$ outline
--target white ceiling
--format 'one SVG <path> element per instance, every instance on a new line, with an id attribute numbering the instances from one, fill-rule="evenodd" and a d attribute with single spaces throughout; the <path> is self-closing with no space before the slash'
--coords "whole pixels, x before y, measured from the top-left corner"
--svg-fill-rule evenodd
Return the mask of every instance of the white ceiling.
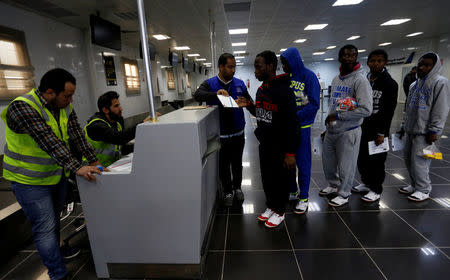
<path id="1" fill-rule="evenodd" d="M 207 9 L 211 9 L 215 23 L 217 52 L 240 50 L 247 50 L 248 56 L 243 62 L 252 63 L 256 54 L 267 49 L 280 53 L 279 49 L 294 46 L 298 47 L 306 61 L 318 61 L 328 57 L 336 58 L 339 47 L 350 42 L 361 49 L 371 50 L 378 47 L 379 43 L 392 42 L 388 49 L 445 34 L 450 32 L 450 0 L 365 0 L 360 4 L 352 6 L 333 7 L 334 0 L 162 0 L 145 0 L 145 4 L 149 34 L 161 33 L 171 36 L 172 40 L 160 41 L 150 38 L 161 55 L 167 54 L 168 48 L 177 45 L 188 45 L 192 50 L 184 53 L 199 53 L 210 62 L 209 18 Z M 89 15 L 99 12 L 101 17 L 120 25 L 123 31 L 138 31 L 138 27 L 136 1 L 132 0 L 33 0 L 35 6 L 25 5 L 26 0 L 0 0 L 48 16 L 70 25 L 82 28 L 89 28 Z M 137 45 L 139 41 L 139 32 L 122 33 L 124 44 Z M 379 26 L 384 22 L 395 18 L 412 18 L 409 22 L 395 26 Z M 328 23 L 327 28 L 317 31 L 303 31 L 307 24 Z M 229 28 L 249 28 L 248 35 L 228 35 Z M 313 52 L 323 50 L 330 45 L 338 45 L 336 49 L 327 52 L 321 56 L 312 56 Z M 248 42 L 246 47 L 231 47 L 231 42 L 243 42 Z M 416 37 L 408 38 L 404 35 L 420 31 L 425 33 Z M 350 41 L 345 40 L 352 35 L 362 35 L 361 39 Z M 55 14 L 55 7 L 45 8 L 46 3 L 64 9 Z M 114 14 L 123 13 L 131 18 L 127 21 Z M 297 44 L 292 42 L 300 38 L 308 39 L 305 43 Z M 59 16 L 65 15 L 64 10 L 77 15 Z"/>

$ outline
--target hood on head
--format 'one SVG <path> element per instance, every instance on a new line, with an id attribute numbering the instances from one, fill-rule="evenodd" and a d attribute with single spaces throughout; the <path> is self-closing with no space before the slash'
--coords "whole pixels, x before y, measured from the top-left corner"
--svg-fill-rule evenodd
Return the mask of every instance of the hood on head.
<path id="1" fill-rule="evenodd" d="M 434 52 L 427 52 L 418 59 L 420 60 L 424 56 L 431 53 L 436 55 L 437 59 L 436 63 L 435 64 L 430 72 L 426 77 L 430 77 L 441 74 L 442 66 L 441 60 L 438 54 Z"/>
<path id="2" fill-rule="evenodd" d="M 297 48 L 293 47 L 290 47 L 280 55 L 285 58 L 287 61 L 292 71 L 292 74 L 296 74 L 303 70 L 305 67 L 303 63 L 299 52 Z"/>

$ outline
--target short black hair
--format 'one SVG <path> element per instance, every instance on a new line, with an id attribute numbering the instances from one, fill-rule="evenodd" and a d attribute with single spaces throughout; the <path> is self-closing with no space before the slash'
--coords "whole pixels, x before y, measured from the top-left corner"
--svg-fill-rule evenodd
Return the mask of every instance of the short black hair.
<path id="1" fill-rule="evenodd" d="M 98 98 L 97 105 L 100 113 L 101 111 L 102 113 L 102 108 L 106 108 L 109 110 L 112 104 L 112 100 L 117 99 L 119 98 L 119 94 L 117 92 L 113 91 L 109 91 L 105 93 Z"/>
<path id="2" fill-rule="evenodd" d="M 369 55 L 368 56 L 368 60 L 370 60 L 371 56 L 376 55 L 382 55 L 387 63 L 388 59 L 388 55 L 386 51 L 382 49 L 376 49 L 372 51 L 371 51 Z"/>
<path id="3" fill-rule="evenodd" d="M 437 55 L 434 53 L 430 53 L 432 52 L 428 53 L 427 53 L 420 58 L 423 59 L 432 59 L 434 65 L 436 64 L 437 60 Z"/>
<path id="4" fill-rule="evenodd" d="M 229 58 L 230 59 L 235 59 L 234 55 L 233 55 L 229 53 L 223 53 L 219 58 L 218 63 L 219 67 L 221 65 L 226 65 Z"/>
<path id="5" fill-rule="evenodd" d="M 66 70 L 59 68 L 54 69 L 50 70 L 44 74 L 40 81 L 40 84 L 38 88 L 41 93 L 45 93 L 48 89 L 52 89 L 57 95 L 64 91 L 66 82 L 69 82 L 76 85 L 76 80 L 74 76 Z"/>
<path id="6" fill-rule="evenodd" d="M 417 70 L 417 66 L 413 66 L 412 69 L 413 70 Z"/>
<path id="7" fill-rule="evenodd" d="M 273 51 L 267 50 L 257 54 L 256 58 L 257 57 L 261 57 L 264 58 L 265 62 L 266 65 L 271 64 L 274 66 L 274 70 L 276 70 L 278 61 L 276 54 Z"/>
<path id="8" fill-rule="evenodd" d="M 355 50 L 358 56 L 358 50 L 356 46 L 350 44 L 346 44 L 348 45 L 345 45 L 340 49 L 338 54 L 338 58 L 341 58 L 344 54 L 344 52 L 346 49 Z"/>

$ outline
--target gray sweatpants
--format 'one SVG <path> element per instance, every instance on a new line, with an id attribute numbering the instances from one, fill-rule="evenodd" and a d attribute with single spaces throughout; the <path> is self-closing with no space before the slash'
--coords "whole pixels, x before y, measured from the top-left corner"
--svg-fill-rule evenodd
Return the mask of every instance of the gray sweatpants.
<path id="1" fill-rule="evenodd" d="M 344 197 L 348 197 L 351 193 L 351 188 L 353 184 L 356 169 L 361 137 L 361 128 L 359 127 L 355 129 L 341 133 L 334 134 L 327 132 L 324 139 L 322 157 L 323 168 L 325 176 L 330 186 L 338 188 L 338 194 Z"/>
<path id="2" fill-rule="evenodd" d="M 431 192 L 431 181 L 429 177 L 429 170 L 431 162 L 431 159 L 426 159 L 421 156 L 417 155 L 417 154 L 422 152 L 423 148 L 427 147 L 429 144 L 426 143 L 426 137 L 423 135 L 413 135 L 407 134 L 405 142 L 404 153 L 405 164 L 408 170 L 412 186 L 418 191 L 425 193 Z"/>

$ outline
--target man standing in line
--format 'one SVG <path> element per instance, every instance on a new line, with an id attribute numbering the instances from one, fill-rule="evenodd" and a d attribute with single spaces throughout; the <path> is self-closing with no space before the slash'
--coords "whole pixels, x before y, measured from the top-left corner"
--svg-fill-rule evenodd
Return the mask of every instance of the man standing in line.
<path id="1" fill-rule="evenodd" d="M 383 189 L 382 185 L 385 178 L 385 163 L 387 156 L 387 152 L 369 155 L 368 146 L 368 141 L 374 141 L 377 146 L 383 143 L 385 138 L 389 136 L 390 127 L 396 106 L 398 93 L 398 85 L 392 78 L 385 67 L 388 60 L 388 55 L 383 49 L 378 49 L 373 51 L 369 54 L 367 63 L 370 69 L 370 73 L 368 73 L 367 77 L 372 87 L 373 103 L 373 108 L 372 115 L 364 119 L 362 126 L 362 133 L 358 161 L 358 169 L 361 175 L 362 184 L 352 188 L 353 192 L 360 193 L 367 192 L 361 198 L 363 201 L 372 202 L 379 200 Z"/>
<path id="2" fill-rule="evenodd" d="M 297 190 L 297 183 L 294 177 L 292 184 L 296 189 L 291 191 L 291 196 L 293 191 L 297 193 L 299 199 L 293 212 L 297 214 L 302 214 L 306 212 L 308 208 L 308 202 L 311 171 L 311 163 L 312 159 L 311 150 L 311 126 L 315 119 L 316 114 L 320 106 L 320 85 L 316 76 L 313 72 L 305 67 L 302 61 L 299 51 L 295 47 L 291 47 L 281 54 L 280 59 L 282 63 L 284 72 L 289 74 L 291 79 L 291 88 L 295 94 L 297 110 L 297 114 L 300 126 L 300 140 L 298 148 L 296 152 L 296 160 L 299 173 L 298 178 L 299 194 Z"/>
<path id="3" fill-rule="evenodd" d="M 43 263 L 47 267 L 50 280 L 68 279 L 64 258 L 74 257 L 80 250 L 60 250 L 60 213 L 65 202 L 66 194 L 67 177 L 72 172 L 90 181 L 95 181 L 94 173 L 101 174 L 100 170 L 96 167 L 99 163 L 93 150 L 85 139 L 76 114 L 71 105 L 76 87 L 76 80 L 70 73 L 62 69 L 54 69 L 47 72 L 42 78 L 38 89 L 33 89 L 28 93 L 13 100 L 2 112 L 1 117 L 6 125 L 5 137 L 6 141 L 3 163 L 3 175 L 5 179 L 10 180 L 13 192 L 31 224 L 35 244 Z M 70 151 L 69 140 L 73 150 L 85 157 L 90 165 L 85 167 Z"/>
<path id="4" fill-rule="evenodd" d="M 417 74 L 418 79 L 410 86 L 410 92 L 407 99 L 404 121 L 402 125 L 401 136 L 406 133 L 406 141 L 404 151 L 405 164 L 408 170 L 410 177 L 411 185 L 399 189 L 400 193 L 409 194 L 408 199 L 419 202 L 428 199 L 432 188 L 429 176 L 429 168 L 431 163 L 431 159 L 427 159 L 422 156 L 424 148 L 435 142 L 442 133 L 447 117 L 449 109 L 450 93 L 450 85 L 448 79 L 440 75 L 442 65 L 438 54 L 430 52 L 422 56 L 419 60 Z"/>
<path id="5" fill-rule="evenodd" d="M 255 63 L 255 77 L 264 83 L 258 89 L 256 95 L 256 101 L 254 105 L 244 98 L 239 98 L 237 102 L 241 106 L 249 106 L 249 111 L 256 116 L 257 122 L 257 126 L 255 134 L 260 144 L 259 149 L 260 164 L 262 183 L 266 198 L 267 210 L 258 216 L 258 220 L 265 222 L 265 226 L 269 228 L 277 227 L 285 218 L 285 210 L 289 197 L 289 174 L 296 166 L 295 153 L 297 149 L 298 139 L 298 122 L 296 112 L 295 96 L 290 88 L 290 78 L 288 74 L 276 76 L 277 58 L 274 52 L 270 51 L 264 51 L 256 56 Z"/>
<path id="6" fill-rule="evenodd" d="M 411 70 L 405 77 L 403 81 L 403 87 L 406 97 L 408 97 L 410 86 L 411 84 L 417 80 L 417 66 L 414 66 Z"/>
<path id="7" fill-rule="evenodd" d="M 352 45 L 345 45 L 340 49 L 338 57 L 341 64 L 340 70 L 340 74 L 335 77 L 332 82 L 332 92 L 329 109 L 329 114 L 325 121 L 327 128 L 324 137 L 322 161 L 325 177 L 330 185 L 319 192 L 320 195 L 328 195 L 336 193 L 339 195 L 329 201 L 329 205 L 334 206 L 341 206 L 347 204 L 354 178 L 358 155 L 361 135 L 361 126 L 363 119 L 371 114 L 372 110 L 372 97 L 370 85 L 367 79 L 364 75 L 360 64 L 357 60 L 358 49 Z M 357 106 L 349 110 L 344 109 L 338 110 L 340 101 L 350 98 L 356 101 Z"/>
<path id="8" fill-rule="evenodd" d="M 245 125 L 245 120 L 244 113 L 242 108 L 226 108 L 219 102 L 217 95 L 230 96 L 234 99 L 242 96 L 249 100 L 252 100 L 243 81 L 234 77 L 236 66 L 236 62 L 234 56 L 228 53 L 225 53 L 220 56 L 218 61 L 219 69 L 219 74 L 203 82 L 194 95 L 195 100 L 199 102 L 205 102 L 209 105 L 218 105 L 220 118 L 220 138 L 221 148 L 219 154 L 219 176 L 224 193 L 224 206 L 231 207 L 235 196 L 237 200 L 242 202 L 244 199 L 244 195 L 241 189 L 242 177 L 242 158 L 245 141 L 244 131 Z"/>

